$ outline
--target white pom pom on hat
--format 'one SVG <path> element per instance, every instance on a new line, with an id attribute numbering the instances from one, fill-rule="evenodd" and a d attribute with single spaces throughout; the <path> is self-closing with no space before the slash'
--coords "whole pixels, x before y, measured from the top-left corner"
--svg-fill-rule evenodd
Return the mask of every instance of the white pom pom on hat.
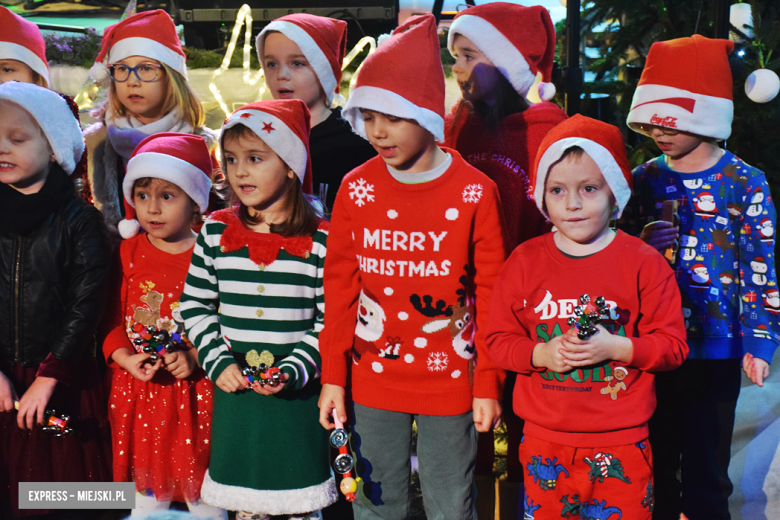
<path id="1" fill-rule="evenodd" d="M 748 98 L 757 103 L 766 103 L 774 99 L 780 91 L 780 79 L 776 73 L 769 69 L 758 69 L 749 75 L 745 83 L 745 91 Z"/>

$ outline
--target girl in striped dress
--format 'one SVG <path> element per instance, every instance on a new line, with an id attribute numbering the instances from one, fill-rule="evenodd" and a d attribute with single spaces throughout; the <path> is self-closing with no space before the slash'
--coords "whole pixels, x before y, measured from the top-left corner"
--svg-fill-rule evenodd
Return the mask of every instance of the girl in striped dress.
<path id="1" fill-rule="evenodd" d="M 276 100 L 248 104 L 236 111 L 223 125 L 221 137 L 222 162 L 232 193 L 232 207 L 211 214 L 198 237 L 181 301 L 185 327 L 208 378 L 215 382 L 211 461 L 200 493 L 207 504 L 238 511 L 236 519 L 263 519 L 271 515 L 287 515 L 291 518 L 320 518 L 319 510 L 337 501 L 334 479 L 330 470 L 327 432 L 318 426 L 320 356 L 317 337 L 323 326 L 324 298 L 322 274 L 326 250 L 327 223 L 320 219 L 304 193 L 311 190 L 311 169 L 308 149 L 309 111 L 300 100 Z M 281 385 L 249 384 L 242 370 L 256 368 L 261 362 L 281 370 Z"/>

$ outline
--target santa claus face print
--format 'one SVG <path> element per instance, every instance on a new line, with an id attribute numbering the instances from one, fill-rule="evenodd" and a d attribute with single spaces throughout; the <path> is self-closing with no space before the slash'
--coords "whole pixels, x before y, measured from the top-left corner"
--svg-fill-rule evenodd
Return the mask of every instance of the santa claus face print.
<path id="1" fill-rule="evenodd" d="M 264 38 L 262 62 L 266 83 L 274 99 L 298 99 L 304 102 L 310 110 L 318 106 L 323 107 L 327 105 L 327 97 L 312 67 L 297 44 L 284 35 L 278 32 L 270 32 Z"/>
<path id="2" fill-rule="evenodd" d="M 667 156 L 674 160 L 678 160 L 689 154 L 701 145 L 705 141 L 699 136 L 683 132 L 672 135 L 665 134 L 659 126 L 653 126 L 650 136 L 662 152 Z"/>
<path id="3" fill-rule="evenodd" d="M 21 61 L 10 59 L 0 59 L 0 84 L 9 81 L 17 81 L 23 83 L 35 83 L 34 73 L 31 68 Z"/>
<path id="4" fill-rule="evenodd" d="M 614 196 L 608 184 L 597 165 L 590 156 L 583 152 L 581 156 L 570 154 L 551 168 L 546 181 L 544 200 L 550 219 L 559 232 L 555 234 L 556 245 L 565 252 L 577 255 L 583 255 L 595 253 L 607 245 L 615 233 L 610 234 L 609 223 L 617 209 Z"/>
<path id="5" fill-rule="evenodd" d="M 23 194 L 37 193 L 45 183 L 51 164 L 54 160 L 53 154 L 48 142 L 41 129 L 29 113 L 18 105 L 7 101 L 0 101 L 0 183 L 7 184 Z"/>
<path id="6" fill-rule="evenodd" d="M 289 182 L 297 182 L 294 171 L 264 142 L 253 133 L 249 132 L 236 138 L 225 138 L 223 145 L 224 165 L 230 186 L 243 205 L 247 207 L 250 215 L 255 218 L 261 214 L 276 215 L 287 218 L 282 214 L 286 205 L 286 196 Z"/>
<path id="7" fill-rule="evenodd" d="M 129 113 L 136 117 L 143 124 L 148 124 L 158 120 L 166 115 L 163 110 L 167 95 L 169 82 L 164 68 L 158 61 L 140 56 L 132 56 L 122 60 L 117 64 L 122 64 L 136 68 L 147 62 L 149 67 L 160 66 L 155 81 L 141 81 L 136 73 L 130 72 L 126 81 L 122 82 L 112 80 L 112 88 L 119 101 Z"/>
<path id="8" fill-rule="evenodd" d="M 367 136 L 369 141 L 387 165 L 405 173 L 418 173 L 427 171 L 431 169 L 437 148 L 433 135 L 413 120 L 404 119 L 370 110 L 360 109 L 364 121 Z"/>
<path id="9" fill-rule="evenodd" d="M 366 341 L 371 342 L 378 340 L 382 335 L 384 331 L 385 313 L 378 301 L 370 297 L 361 291 L 359 299 L 358 314 L 358 319 L 356 327 L 356 336 Z"/>
<path id="10" fill-rule="evenodd" d="M 491 61 L 468 39 L 462 35 L 457 35 L 453 43 L 456 57 L 456 62 L 451 69 L 455 75 L 462 94 L 463 99 L 472 103 L 481 100 L 491 104 L 493 100 L 501 74 Z"/>

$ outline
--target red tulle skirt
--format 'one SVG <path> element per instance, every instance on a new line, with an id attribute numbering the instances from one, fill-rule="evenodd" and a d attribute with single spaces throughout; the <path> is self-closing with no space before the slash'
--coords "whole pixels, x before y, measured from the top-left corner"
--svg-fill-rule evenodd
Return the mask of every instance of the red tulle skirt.
<path id="1" fill-rule="evenodd" d="M 213 393 L 213 386 L 200 367 L 187 379 L 177 380 L 162 368 L 149 383 L 140 381 L 121 368 L 113 368 L 109 409 L 113 442 L 113 475 L 116 482 L 135 482 L 137 491 L 154 494 L 158 501 L 180 501 L 195 502 L 199 499 L 201 486 L 209 462 Z"/>
<path id="2" fill-rule="evenodd" d="M 107 411 L 107 393 L 98 369 L 92 360 L 80 366 L 84 371 L 79 380 L 79 384 L 70 386 L 58 384 L 47 408 L 70 416 L 74 434 L 66 437 L 56 437 L 37 426 L 32 430 L 23 430 L 17 427 L 17 412 L 0 412 L 0 518 L 19 517 L 44 514 L 52 511 L 44 510 L 18 510 L 18 482 L 111 482 L 111 442 Z M 37 366 L 24 368 L 18 364 L 2 367 L 3 372 L 11 381 L 20 398 L 36 378 Z"/>

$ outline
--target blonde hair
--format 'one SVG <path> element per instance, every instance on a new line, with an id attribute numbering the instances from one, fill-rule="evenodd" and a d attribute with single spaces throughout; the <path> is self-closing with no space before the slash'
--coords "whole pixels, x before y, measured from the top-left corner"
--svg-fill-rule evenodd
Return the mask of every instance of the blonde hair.
<path id="1" fill-rule="evenodd" d="M 164 73 L 158 81 L 165 81 L 167 90 L 162 112 L 164 116 L 175 110 L 179 112 L 180 119 L 194 128 L 202 127 L 205 122 L 205 112 L 196 93 L 192 89 L 186 79 L 178 72 L 163 63 L 151 60 L 156 63 L 160 64 Z M 132 114 L 120 101 L 117 96 L 115 82 L 111 80 L 105 101 L 101 105 L 91 116 L 104 121 L 105 115 L 109 110 L 113 117 L 124 117 Z"/>

